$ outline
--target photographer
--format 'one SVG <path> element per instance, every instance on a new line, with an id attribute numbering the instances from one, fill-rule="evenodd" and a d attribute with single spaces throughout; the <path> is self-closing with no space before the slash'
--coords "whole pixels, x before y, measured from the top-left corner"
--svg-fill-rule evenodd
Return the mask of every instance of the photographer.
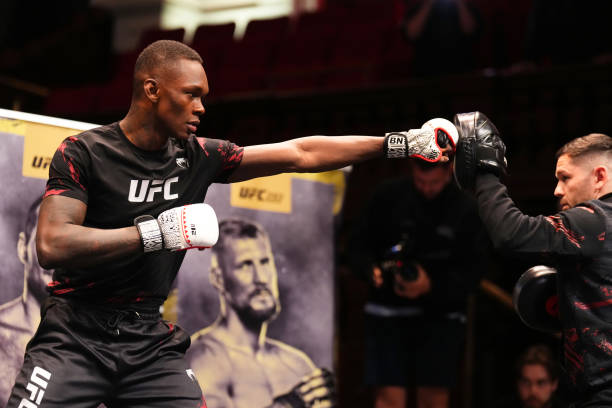
<path id="1" fill-rule="evenodd" d="M 465 332 L 465 310 L 468 295 L 476 286 L 484 271 L 488 242 L 481 225 L 474 202 L 457 188 L 452 180 L 452 164 L 438 165 L 413 160 L 411 175 L 383 183 L 373 196 L 351 238 L 350 255 L 353 270 L 366 277 L 371 283 L 370 295 L 365 307 L 365 384 L 374 387 L 376 408 L 390 407 L 405 408 L 407 401 L 407 387 L 414 387 L 418 407 L 448 407 L 450 391 L 455 385 L 463 352 Z"/>

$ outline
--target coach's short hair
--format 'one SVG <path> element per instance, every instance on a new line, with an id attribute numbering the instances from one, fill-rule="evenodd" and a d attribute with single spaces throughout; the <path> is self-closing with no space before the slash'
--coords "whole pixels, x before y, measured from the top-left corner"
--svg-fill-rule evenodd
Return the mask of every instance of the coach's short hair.
<path id="1" fill-rule="evenodd" d="M 516 363 L 516 370 L 517 378 L 521 378 L 523 366 L 532 365 L 540 365 L 544 367 L 552 381 L 556 380 L 559 376 L 559 366 L 549 346 L 542 344 L 537 344 L 526 349 L 519 357 Z"/>
<path id="2" fill-rule="evenodd" d="M 604 134 L 598 133 L 594 133 L 574 139 L 567 143 L 558 150 L 555 157 L 558 158 L 562 155 L 567 155 L 573 158 L 583 156 L 590 153 L 612 153 L 612 138 Z"/>

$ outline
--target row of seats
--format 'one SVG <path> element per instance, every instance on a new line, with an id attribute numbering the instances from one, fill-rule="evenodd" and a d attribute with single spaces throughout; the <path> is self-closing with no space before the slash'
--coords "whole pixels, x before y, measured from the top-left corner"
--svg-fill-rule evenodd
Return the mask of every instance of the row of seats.
<path id="1" fill-rule="evenodd" d="M 241 40 L 234 40 L 235 24 L 203 25 L 198 28 L 189 44 L 202 55 L 211 88 L 210 99 L 264 92 L 286 92 L 361 88 L 411 79 L 414 51 L 412 45 L 405 39 L 399 26 L 404 12 L 415 0 L 404 2 L 391 0 L 374 2 L 362 1 L 358 7 L 332 7 L 316 13 L 302 14 L 296 21 L 286 17 L 250 21 Z M 44 110 L 46 114 L 83 116 L 91 112 L 104 113 L 123 112 L 129 106 L 133 65 L 138 54 L 145 46 L 159 39 L 184 40 L 185 29 L 164 30 L 155 28 L 144 32 L 136 49 L 127 53 L 116 55 L 112 78 L 106 83 L 54 90 L 46 102 Z M 492 35 L 487 31 L 503 27 L 510 32 L 505 37 L 512 44 L 521 42 L 514 37 L 522 30 L 519 19 L 525 20 L 530 0 L 489 2 L 485 0 L 472 0 L 482 11 L 486 24 L 477 51 L 481 66 L 492 66 L 496 60 Z M 501 16 L 506 16 L 505 24 L 497 24 Z"/>

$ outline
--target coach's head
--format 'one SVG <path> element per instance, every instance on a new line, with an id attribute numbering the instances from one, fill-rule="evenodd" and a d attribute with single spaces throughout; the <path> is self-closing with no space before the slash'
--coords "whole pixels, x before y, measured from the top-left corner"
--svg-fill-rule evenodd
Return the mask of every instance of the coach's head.
<path id="1" fill-rule="evenodd" d="M 554 195 L 559 198 L 561 209 L 566 210 L 573 207 L 582 202 L 602 197 L 612 191 L 611 173 L 612 169 L 612 138 L 603 134 L 591 134 L 570 141 L 557 151 L 557 163 L 555 175 L 558 180 Z"/>

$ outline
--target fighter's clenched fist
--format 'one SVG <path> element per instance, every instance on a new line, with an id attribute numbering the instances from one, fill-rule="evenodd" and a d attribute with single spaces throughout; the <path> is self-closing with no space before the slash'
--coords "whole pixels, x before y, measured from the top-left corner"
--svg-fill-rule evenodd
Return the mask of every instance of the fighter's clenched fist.
<path id="1" fill-rule="evenodd" d="M 448 155 L 454 152 L 457 142 L 459 136 L 456 128 L 450 121 L 442 118 L 435 118 L 425 123 L 421 129 L 413 129 L 406 131 L 385 133 L 384 145 L 385 153 L 388 158 L 404 158 L 409 157 L 418 158 L 429 162 L 448 161 Z"/>

